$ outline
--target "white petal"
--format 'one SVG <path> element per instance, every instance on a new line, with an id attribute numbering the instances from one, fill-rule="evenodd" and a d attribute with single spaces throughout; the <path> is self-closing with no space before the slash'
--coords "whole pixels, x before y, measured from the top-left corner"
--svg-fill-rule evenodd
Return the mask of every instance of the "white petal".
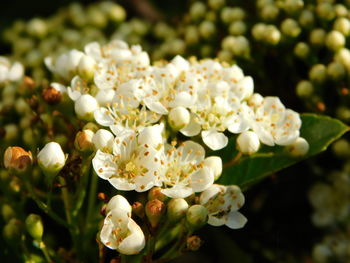
<path id="1" fill-rule="evenodd" d="M 104 221 L 104 224 L 101 230 L 100 235 L 101 242 L 106 246 L 111 249 L 117 249 L 117 243 L 112 234 L 114 227 L 113 223 L 111 221 L 111 213 L 108 213 Z"/>
<path id="2" fill-rule="evenodd" d="M 210 130 L 206 131 L 202 131 L 202 133 L 201 133 L 203 141 L 210 149 L 215 150 L 219 150 L 225 147 L 228 143 L 228 138 L 222 133 L 220 133 L 215 130 Z"/>
<path id="3" fill-rule="evenodd" d="M 186 162 L 192 162 L 196 163 L 200 162 L 204 159 L 205 155 L 205 151 L 203 147 L 199 144 L 193 141 L 185 141 L 179 148 L 178 146 L 177 152 L 180 152 L 181 154 L 181 161 Z"/>
<path id="4" fill-rule="evenodd" d="M 211 198 L 213 198 L 222 191 L 225 187 L 221 185 L 219 185 L 215 184 L 211 186 L 203 192 L 202 192 L 200 196 L 200 200 L 199 200 L 201 205 L 205 205 Z"/>
<path id="5" fill-rule="evenodd" d="M 114 124 L 114 120 L 112 116 L 108 113 L 108 109 L 103 107 L 101 107 L 94 112 L 94 117 L 97 123 L 103 126 L 111 126 Z"/>
<path id="6" fill-rule="evenodd" d="M 219 217 L 214 216 L 209 214 L 208 220 L 208 224 L 212 225 L 213 226 L 221 226 L 225 224 L 226 224 L 227 220 L 228 220 L 228 216 L 226 214 Z"/>
<path id="7" fill-rule="evenodd" d="M 10 81 L 16 81 L 23 77 L 24 73 L 24 68 L 22 64 L 18 62 L 15 62 L 10 69 L 8 75 L 8 77 Z"/>
<path id="8" fill-rule="evenodd" d="M 226 224 L 229 228 L 234 229 L 238 229 L 244 227 L 248 219 L 239 212 L 235 211 L 231 211 L 228 216 L 228 218 Z"/>
<path id="9" fill-rule="evenodd" d="M 95 156 L 92 161 L 93 167 L 98 176 L 102 178 L 103 179 L 108 179 L 112 176 L 117 174 L 117 170 L 118 168 L 117 164 L 113 161 L 113 155 L 111 154 L 105 153 L 99 150 L 98 149 Z"/>
<path id="10" fill-rule="evenodd" d="M 201 126 L 195 120 L 196 116 L 193 114 L 191 114 L 191 118 L 190 122 L 187 126 L 180 130 L 180 132 L 186 136 L 190 137 L 195 136 L 199 134 L 201 130 Z"/>
<path id="11" fill-rule="evenodd" d="M 119 245 L 117 249 L 120 253 L 127 255 L 130 255 L 137 254 L 144 248 L 145 244 L 145 237 L 141 229 L 134 220 L 130 218 L 128 224 L 128 228 L 130 232 L 130 233 Z"/>
<path id="12" fill-rule="evenodd" d="M 209 168 L 205 167 L 203 168 L 198 170 L 191 175 L 191 180 L 190 185 L 194 192 L 201 192 L 205 190 L 213 184 L 214 180 L 214 175 L 212 171 Z"/>
<path id="13" fill-rule="evenodd" d="M 168 113 L 168 111 L 159 101 L 155 101 L 147 98 L 147 99 L 144 100 L 145 105 L 152 111 L 156 113 L 164 115 Z"/>
<path id="14" fill-rule="evenodd" d="M 180 92 L 176 94 L 174 100 L 169 103 L 169 106 L 173 108 L 181 106 L 187 108 L 195 104 L 194 96 L 191 95 L 187 92 Z"/>
<path id="15" fill-rule="evenodd" d="M 118 190 L 122 191 L 126 191 L 135 190 L 135 184 L 131 183 L 126 179 L 124 178 L 113 177 L 109 179 L 108 180 L 113 187 Z"/>
<path id="16" fill-rule="evenodd" d="M 130 216 L 131 216 L 132 208 L 126 198 L 120 195 L 116 195 L 112 197 L 108 203 L 106 208 L 106 212 L 109 213 L 109 211 L 116 209 L 124 211 Z"/>
<path id="17" fill-rule="evenodd" d="M 164 124 L 159 124 L 151 126 L 150 126 L 143 129 L 140 133 L 138 137 L 138 140 L 139 144 L 146 144 L 153 147 L 157 147 L 158 145 L 163 144 L 163 138 L 162 133 L 164 128 Z"/>
<path id="18" fill-rule="evenodd" d="M 164 189 L 162 189 L 161 192 L 167 196 L 171 198 L 185 198 L 189 196 L 193 193 L 193 190 L 191 188 L 187 187 L 177 186 L 173 186 L 175 187 Z"/>

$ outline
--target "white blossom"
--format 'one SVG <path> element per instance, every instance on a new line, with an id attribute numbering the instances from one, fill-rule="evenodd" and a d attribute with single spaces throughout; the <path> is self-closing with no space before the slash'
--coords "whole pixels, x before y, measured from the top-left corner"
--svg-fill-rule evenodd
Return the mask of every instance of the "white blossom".
<path id="1" fill-rule="evenodd" d="M 18 62 L 11 63 L 8 58 L 1 56 L 0 57 L 0 83 L 2 83 L 8 81 L 18 81 L 23 78 L 24 74 L 24 68 L 22 64 Z"/>
<path id="2" fill-rule="evenodd" d="M 237 138 L 237 146 L 239 151 L 245 154 L 252 154 L 258 151 L 260 146 L 260 143 L 259 138 L 257 134 L 251 131 L 243 131 Z"/>
<path id="3" fill-rule="evenodd" d="M 43 149 L 39 152 L 37 156 L 39 165 L 45 173 L 50 174 L 57 174 L 63 167 L 65 165 L 66 157 L 61 147 L 58 143 L 54 142 L 50 142 L 45 145 Z"/>

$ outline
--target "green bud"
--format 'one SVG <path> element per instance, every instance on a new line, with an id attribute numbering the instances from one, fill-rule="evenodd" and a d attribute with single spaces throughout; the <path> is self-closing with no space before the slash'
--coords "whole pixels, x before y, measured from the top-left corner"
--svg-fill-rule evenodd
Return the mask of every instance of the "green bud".
<path id="1" fill-rule="evenodd" d="M 311 44 L 317 46 L 322 46 L 324 44 L 326 36 L 326 34 L 325 30 L 321 28 L 317 28 L 317 29 L 312 30 L 310 34 L 310 39 L 309 39 Z"/>
<path id="2" fill-rule="evenodd" d="M 333 152 L 339 157 L 344 157 L 346 158 L 350 156 L 350 146 L 349 142 L 344 139 L 341 139 L 332 144 L 332 148 Z"/>
<path id="3" fill-rule="evenodd" d="M 36 214 L 30 214 L 26 219 L 25 224 L 28 232 L 34 240 L 39 241 L 39 243 L 42 239 L 43 233 L 43 224 L 40 216 Z"/>
<path id="4" fill-rule="evenodd" d="M 340 32 L 341 33 L 345 36 L 349 36 L 350 32 L 350 20 L 346 18 L 342 17 L 336 19 L 333 25 L 333 29 Z"/>
<path id="5" fill-rule="evenodd" d="M 9 222 L 10 220 L 16 216 L 16 214 L 12 207 L 8 204 L 3 204 L 1 208 L 1 213 L 3 218 L 5 222 Z"/>
<path id="6" fill-rule="evenodd" d="M 233 58 L 233 54 L 228 50 L 220 50 L 217 55 L 218 59 L 222 62 L 231 62 Z"/>
<path id="7" fill-rule="evenodd" d="M 195 2 L 191 5 L 190 10 L 189 12 L 191 17 L 193 20 L 197 20 L 203 17 L 205 17 L 204 16 L 206 12 L 206 7 L 204 3 L 198 1 L 196 2 Z"/>
<path id="8" fill-rule="evenodd" d="M 304 1 L 302 0 L 286 0 L 284 3 L 284 9 L 287 13 L 292 14 L 297 12 L 301 10 L 304 6 Z"/>
<path id="9" fill-rule="evenodd" d="M 29 35 L 39 38 L 41 38 L 45 37 L 48 31 L 47 25 L 45 21 L 41 19 L 37 18 L 32 18 L 27 25 L 27 31 Z"/>
<path id="10" fill-rule="evenodd" d="M 169 198 L 161 192 L 161 188 L 159 187 L 154 187 L 152 188 L 148 191 L 148 200 L 153 200 L 157 199 L 163 202 L 164 202 Z"/>
<path id="11" fill-rule="evenodd" d="M 166 208 L 165 204 L 161 201 L 157 199 L 155 199 L 150 201 L 149 201 L 146 203 L 145 212 L 148 219 L 152 227 L 155 228 L 157 227 L 159 222 L 164 214 L 166 210 Z"/>
<path id="12" fill-rule="evenodd" d="M 318 15 L 318 17 L 326 21 L 328 21 L 332 20 L 335 16 L 335 11 L 332 4 L 331 3 L 323 2 L 321 3 L 319 3 L 316 8 L 316 12 Z"/>
<path id="13" fill-rule="evenodd" d="M 109 17 L 112 21 L 117 22 L 119 23 L 124 21 L 126 18 L 126 13 L 125 9 L 121 6 L 117 4 L 114 3 L 112 7 L 107 10 L 107 13 Z"/>
<path id="14" fill-rule="evenodd" d="M 22 233 L 22 223 L 18 219 L 12 218 L 3 228 L 3 236 L 6 241 L 11 244 L 18 244 L 20 241 Z"/>
<path id="15" fill-rule="evenodd" d="M 281 34 L 279 30 L 273 25 L 270 25 L 266 26 L 266 31 L 264 33 L 264 39 L 266 42 L 267 43 L 273 45 L 277 45 L 279 42 L 281 38 Z"/>
<path id="16" fill-rule="evenodd" d="M 208 0 L 208 3 L 209 7 L 215 10 L 220 8 L 225 5 L 225 0 Z"/>
<path id="17" fill-rule="evenodd" d="M 350 119 L 350 109 L 345 106 L 341 106 L 336 109 L 336 114 L 337 118 L 342 119 L 340 120 L 347 121 L 347 123 Z"/>
<path id="18" fill-rule="evenodd" d="M 185 35 L 185 39 L 186 43 L 190 44 L 194 44 L 198 42 L 199 40 L 199 33 L 197 28 L 195 27 L 197 26 L 189 26 L 186 28 Z"/>
<path id="19" fill-rule="evenodd" d="M 243 36 L 239 36 L 235 38 L 235 43 L 232 47 L 232 51 L 234 55 L 234 56 L 243 57 L 248 57 L 250 52 L 250 48 L 249 41 Z"/>
<path id="20" fill-rule="evenodd" d="M 192 228 L 194 230 L 198 229 L 205 225 L 207 223 L 208 219 L 208 212 L 207 208 L 201 205 L 192 205 L 188 210 L 186 215 L 187 221 L 191 229 Z"/>
<path id="21" fill-rule="evenodd" d="M 329 32 L 326 37 L 326 46 L 331 50 L 336 51 L 344 47 L 346 41 L 345 38 L 340 32 L 336 31 L 332 30 L 334 31 Z"/>
<path id="22" fill-rule="evenodd" d="M 231 7 L 224 7 L 221 12 L 220 14 L 221 20 L 223 23 L 227 23 L 227 24 L 232 22 L 233 20 L 234 22 L 232 11 L 233 8 Z"/>
<path id="23" fill-rule="evenodd" d="M 301 33 L 301 29 L 298 24 L 294 19 L 288 18 L 284 20 L 281 25 L 281 30 L 284 35 L 295 38 L 296 37 Z"/>
<path id="24" fill-rule="evenodd" d="M 296 93 L 299 97 L 306 98 L 312 95 L 314 88 L 311 82 L 306 80 L 301 80 L 297 85 L 296 89 Z"/>
<path id="25" fill-rule="evenodd" d="M 232 17 L 233 21 L 243 20 L 245 17 L 245 12 L 242 8 L 238 7 L 234 7 L 233 9 L 232 7 Z"/>
<path id="26" fill-rule="evenodd" d="M 199 31 L 200 35 L 204 38 L 209 38 L 215 33 L 216 29 L 215 24 L 213 22 L 205 20 L 199 26 Z"/>
<path id="27" fill-rule="evenodd" d="M 168 202 L 167 209 L 167 216 L 170 221 L 173 222 L 179 221 L 181 219 L 185 216 L 189 206 L 187 202 L 182 198 L 174 198 L 176 199 L 172 199 Z"/>
<path id="28" fill-rule="evenodd" d="M 87 13 L 87 20 L 89 24 L 94 26 L 98 28 L 105 28 L 108 22 L 107 18 L 104 13 L 100 10 L 96 8 L 88 8 Z"/>
<path id="29" fill-rule="evenodd" d="M 258 0 L 256 1 L 256 5 L 258 8 L 262 8 L 267 5 L 270 4 L 274 3 L 274 0 Z"/>
<path id="30" fill-rule="evenodd" d="M 267 27 L 266 24 L 260 23 L 255 24 L 252 28 L 252 33 L 253 37 L 257 40 L 263 40 L 266 30 Z"/>
<path id="31" fill-rule="evenodd" d="M 100 129 L 99 126 L 92 122 L 87 122 L 89 123 L 85 124 L 82 130 L 90 130 L 94 132 L 98 132 L 96 131 Z"/>
<path id="32" fill-rule="evenodd" d="M 260 14 L 263 20 L 268 21 L 273 21 L 278 17 L 279 13 L 279 8 L 274 4 L 269 4 L 265 6 L 262 9 Z"/>
<path id="33" fill-rule="evenodd" d="M 330 78 L 334 80 L 339 80 L 343 78 L 345 76 L 346 72 L 345 68 L 344 67 L 341 63 L 337 62 L 333 62 L 329 64 L 328 63 L 327 69 L 327 73 Z"/>
<path id="34" fill-rule="evenodd" d="M 334 7 L 335 13 L 337 17 L 344 17 L 348 15 L 348 11 L 347 7 L 342 4 L 338 4 L 334 5 Z"/>
<path id="35" fill-rule="evenodd" d="M 246 32 L 247 28 L 245 23 L 242 21 L 234 21 L 236 22 L 232 22 L 229 27 L 229 32 L 230 34 L 235 36 L 242 35 Z"/>
<path id="36" fill-rule="evenodd" d="M 303 42 L 299 42 L 299 44 L 298 42 L 294 49 L 294 54 L 298 57 L 304 59 L 308 57 L 310 52 L 310 48 L 307 43 Z"/>
<path id="37" fill-rule="evenodd" d="M 309 77 L 312 82 L 320 84 L 324 82 L 326 80 L 327 76 L 327 71 L 326 67 L 322 64 L 317 64 L 313 66 L 309 72 Z"/>

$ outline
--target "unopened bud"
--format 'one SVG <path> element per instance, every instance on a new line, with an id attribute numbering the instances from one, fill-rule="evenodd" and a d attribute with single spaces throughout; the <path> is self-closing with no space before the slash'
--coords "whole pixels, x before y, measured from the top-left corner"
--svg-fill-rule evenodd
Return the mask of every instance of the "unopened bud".
<path id="1" fill-rule="evenodd" d="M 87 55 L 83 55 L 80 60 L 78 66 L 78 74 L 85 79 L 89 80 L 93 78 L 94 77 L 94 73 L 96 69 L 96 64 L 95 60 L 91 57 Z"/>
<path id="2" fill-rule="evenodd" d="M 224 5 L 225 5 L 225 0 L 209 0 L 208 3 L 209 6 L 213 9 L 218 9 Z"/>
<path id="3" fill-rule="evenodd" d="M 319 3 L 316 8 L 316 12 L 318 15 L 318 17 L 326 21 L 328 21 L 332 20 L 335 16 L 335 11 L 332 4 L 327 2 L 321 2 L 323 3 Z"/>
<path id="4" fill-rule="evenodd" d="M 254 108 L 258 107 L 263 103 L 264 99 L 260 94 L 256 93 L 255 93 L 249 98 L 248 103 L 248 105 Z"/>
<path id="5" fill-rule="evenodd" d="M 74 108 L 76 113 L 78 117 L 84 120 L 90 121 L 93 120 L 95 110 L 97 110 L 99 106 L 97 101 L 95 98 L 88 94 L 83 94 L 85 95 L 80 96 L 75 102 Z"/>
<path id="6" fill-rule="evenodd" d="M 269 25 L 265 27 L 266 31 L 264 32 L 263 39 L 266 43 L 273 45 L 277 45 L 280 41 L 281 37 L 281 34 L 279 30 L 273 25 Z"/>
<path id="7" fill-rule="evenodd" d="M 191 251 L 195 251 L 199 250 L 199 249 L 201 246 L 203 242 L 202 242 L 201 238 L 195 235 L 188 237 L 187 240 L 187 245 L 186 243 L 187 248 Z"/>
<path id="8" fill-rule="evenodd" d="M 94 137 L 94 132 L 88 129 L 84 129 L 86 130 L 79 131 L 76 136 L 74 144 L 76 148 L 80 151 L 84 152 L 89 151 L 93 151 L 94 147 L 94 145 L 92 141 L 93 135 Z"/>
<path id="9" fill-rule="evenodd" d="M 244 154 L 246 154 L 250 155 L 258 151 L 260 146 L 260 141 L 258 136 L 255 132 L 249 131 L 243 131 L 237 138 L 237 146 L 238 150 Z"/>
<path id="10" fill-rule="evenodd" d="M 306 155 L 309 149 L 309 145 L 307 141 L 304 138 L 300 137 L 299 137 L 290 145 L 287 146 L 288 153 L 292 156 L 295 157 L 300 157 Z"/>
<path id="11" fill-rule="evenodd" d="M 242 57 L 246 57 L 248 56 L 250 52 L 250 48 L 249 41 L 243 36 L 239 36 L 235 38 L 234 44 L 232 47 L 232 51 L 235 56 Z"/>
<path id="12" fill-rule="evenodd" d="M 287 13 L 292 14 L 297 12 L 302 9 L 304 5 L 304 1 L 302 0 L 286 0 L 284 3 L 284 8 Z"/>
<path id="13" fill-rule="evenodd" d="M 344 17 L 348 15 L 348 9 L 345 5 L 341 4 L 337 4 L 335 5 L 334 6 L 334 10 L 337 17 Z"/>
<path id="14" fill-rule="evenodd" d="M 185 216 L 189 206 L 187 202 L 182 198 L 174 198 L 169 201 L 167 207 L 167 214 L 168 218 L 171 222 L 175 222 L 179 220 Z"/>
<path id="15" fill-rule="evenodd" d="M 91 122 L 86 123 L 83 127 L 82 130 L 87 130 L 85 129 L 93 131 L 94 133 L 98 131 L 99 130 L 99 126 L 95 123 Z"/>
<path id="16" fill-rule="evenodd" d="M 215 24 L 213 22 L 205 20 L 199 26 L 199 32 L 202 37 L 208 39 L 215 33 L 216 29 Z"/>
<path id="17" fill-rule="evenodd" d="M 132 212 L 140 218 L 144 218 L 145 214 L 145 209 L 142 203 L 138 202 L 134 202 L 132 205 Z"/>
<path id="18" fill-rule="evenodd" d="M 339 18 L 335 20 L 337 21 L 334 22 L 333 29 L 341 33 L 345 36 L 349 36 L 350 34 L 350 20 L 346 18 L 342 17 Z"/>
<path id="19" fill-rule="evenodd" d="M 152 200 L 157 199 L 163 202 L 167 200 L 169 198 L 160 191 L 163 190 L 159 187 L 153 187 L 153 188 L 149 190 L 148 195 L 148 200 Z"/>
<path id="20" fill-rule="evenodd" d="M 322 64 L 317 64 L 313 66 L 309 72 L 309 77 L 312 82 L 320 84 L 324 82 L 326 80 L 327 76 L 327 71 L 326 67 Z"/>
<path id="21" fill-rule="evenodd" d="M 264 24 L 262 23 L 258 23 L 254 25 L 252 29 L 252 33 L 253 37 L 257 40 L 263 40 L 265 33 L 266 27 L 268 27 Z"/>
<path id="22" fill-rule="evenodd" d="M 5 138 L 3 138 L 7 141 L 11 141 L 17 138 L 19 132 L 18 127 L 16 124 L 12 123 L 11 123 L 9 124 L 8 124 L 4 126 L 5 132 Z"/>
<path id="23" fill-rule="evenodd" d="M 40 241 L 42 240 L 43 232 L 43 224 L 40 216 L 36 214 L 30 214 L 26 219 L 25 224 L 28 232 L 34 240 Z"/>
<path id="24" fill-rule="evenodd" d="M 296 94 L 300 97 L 305 98 L 311 96 L 314 90 L 314 88 L 311 82 L 306 80 L 301 80 L 297 85 L 296 90 Z"/>
<path id="25" fill-rule="evenodd" d="M 331 50 L 336 51 L 344 47 L 346 41 L 344 35 L 341 33 L 337 31 L 333 30 L 327 34 L 325 42 L 327 47 Z"/>
<path id="26" fill-rule="evenodd" d="M 108 12 L 108 14 L 111 20 L 116 22 L 120 22 L 124 21 L 126 17 L 126 13 L 125 9 L 121 6 L 117 4 L 113 4 L 113 6 L 107 10 Z"/>
<path id="27" fill-rule="evenodd" d="M 295 38 L 296 37 L 301 33 L 301 29 L 298 24 L 294 19 L 288 18 L 284 20 L 281 25 L 281 30 L 284 35 Z"/>
<path id="28" fill-rule="evenodd" d="M 314 22 L 314 13 L 309 10 L 306 9 L 302 11 L 299 17 L 299 24 L 304 28 L 311 28 L 313 26 Z"/>
<path id="29" fill-rule="evenodd" d="M 112 150 L 114 137 L 112 133 L 107 130 L 103 129 L 99 129 L 93 136 L 92 138 L 92 142 L 96 150 L 100 149 L 101 150 L 105 150 L 110 151 Z"/>
<path id="30" fill-rule="evenodd" d="M 5 222 L 7 222 L 16 216 L 16 214 L 12 207 L 8 204 L 3 204 L 1 208 L 1 213 L 3 218 Z"/>
<path id="31" fill-rule="evenodd" d="M 150 223 L 153 228 L 156 228 L 158 224 L 165 212 L 166 208 L 165 204 L 161 201 L 157 199 L 156 199 L 149 201 L 146 203 L 145 212 L 148 219 Z"/>
<path id="32" fill-rule="evenodd" d="M 22 232 L 22 223 L 20 220 L 13 218 L 3 227 L 3 236 L 6 241 L 11 244 L 15 244 L 18 245 L 19 241 L 20 243 Z"/>
<path id="33" fill-rule="evenodd" d="M 237 36 L 242 35 L 246 32 L 247 28 L 246 24 L 242 21 L 235 21 L 231 23 L 229 27 L 229 33 L 232 35 Z"/>
<path id="34" fill-rule="evenodd" d="M 337 62 L 331 62 L 327 67 L 327 73 L 330 78 L 334 80 L 339 80 L 343 78 L 345 76 L 346 72 L 345 68 L 341 63 Z"/>
<path id="35" fill-rule="evenodd" d="M 190 15 L 193 20 L 196 20 L 203 17 L 205 15 L 206 11 L 206 7 L 204 3 L 197 1 L 192 4 L 190 8 Z"/>
<path id="36" fill-rule="evenodd" d="M 57 104 L 62 100 L 62 96 L 61 92 L 56 89 L 52 87 L 47 87 L 49 88 L 45 88 L 42 92 L 42 96 L 44 101 L 48 103 L 49 105 L 53 105 Z"/>
<path id="37" fill-rule="evenodd" d="M 268 4 L 262 8 L 261 12 L 261 16 L 263 20 L 268 21 L 272 21 L 276 19 L 278 17 L 279 13 L 279 8 L 274 4 Z"/>
<path id="38" fill-rule="evenodd" d="M 304 42 L 300 42 L 295 46 L 294 50 L 294 54 L 298 57 L 303 59 L 307 58 L 310 52 L 310 47 Z"/>
<path id="39" fill-rule="evenodd" d="M 336 156 L 344 158 L 348 158 L 350 155 L 350 145 L 348 141 L 344 139 L 341 139 L 337 141 L 332 145 L 332 149 Z"/>
<path id="40" fill-rule="evenodd" d="M 185 127 L 189 124 L 190 120 L 190 114 L 188 110 L 185 108 L 180 106 L 170 110 L 168 117 L 168 120 L 171 127 L 175 130 L 179 130 Z"/>
<path id="41" fill-rule="evenodd" d="M 34 18 L 30 20 L 27 26 L 27 28 L 28 34 L 29 34 L 35 37 L 41 38 L 45 36 L 47 34 L 48 30 L 47 25 L 44 20 L 38 18 Z"/>
<path id="42" fill-rule="evenodd" d="M 65 165 L 66 157 L 61 147 L 58 143 L 54 142 L 50 142 L 45 145 L 43 149 L 39 152 L 37 156 L 38 160 L 38 163 L 40 167 L 44 172 L 46 174 L 49 176 L 55 176 L 63 167 Z"/>
<path id="43" fill-rule="evenodd" d="M 201 228 L 203 226 L 207 223 L 208 219 L 208 212 L 207 208 L 201 205 L 192 205 L 188 210 L 186 215 L 187 221 L 190 227 L 194 230 Z"/>
<path id="44" fill-rule="evenodd" d="M 204 165 L 211 169 L 213 171 L 214 175 L 214 180 L 216 180 L 221 176 L 222 172 L 222 160 L 220 157 L 216 156 L 210 156 L 204 159 Z"/>
<path id="45" fill-rule="evenodd" d="M 5 152 L 4 155 L 4 165 L 6 169 L 13 169 L 18 172 L 23 172 L 27 170 L 32 164 L 32 155 L 30 151 L 28 152 L 24 150 L 24 149 L 20 147 L 15 146 L 13 147 L 8 147 Z"/>
<path id="46" fill-rule="evenodd" d="M 108 197 L 105 193 L 101 192 L 100 193 L 99 192 L 97 196 L 98 200 L 105 202 L 108 202 Z"/>
<path id="47" fill-rule="evenodd" d="M 317 46 L 322 46 L 324 44 L 326 36 L 326 34 L 325 30 L 321 28 L 317 28 L 317 29 L 312 30 L 310 34 L 310 39 L 309 39 L 311 44 Z"/>

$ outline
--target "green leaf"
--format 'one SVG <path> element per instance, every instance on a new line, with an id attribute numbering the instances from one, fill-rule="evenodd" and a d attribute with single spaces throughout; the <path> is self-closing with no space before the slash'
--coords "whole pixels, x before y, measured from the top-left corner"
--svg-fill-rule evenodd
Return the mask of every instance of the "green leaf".
<path id="1" fill-rule="evenodd" d="M 243 156 L 235 164 L 224 169 L 223 173 L 218 182 L 220 184 L 228 185 L 235 184 L 244 189 L 265 177 L 280 170 L 317 154 L 325 150 L 332 142 L 341 137 L 344 133 L 348 131 L 349 127 L 342 123 L 341 121 L 324 116 L 312 114 L 302 114 L 301 117 L 302 121 L 301 136 L 307 140 L 310 146 L 308 154 L 300 158 L 295 158 L 288 155 L 284 147 L 279 146 L 273 147 L 264 146 L 259 152 L 251 156 Z M 228 146 L 223 150 L 219 152 L 219 156 L 221 156 L 224 163 L 234 158 L 234 156 L 238 153 L 235 149 L 235 138 L 232 138 Z"/>

